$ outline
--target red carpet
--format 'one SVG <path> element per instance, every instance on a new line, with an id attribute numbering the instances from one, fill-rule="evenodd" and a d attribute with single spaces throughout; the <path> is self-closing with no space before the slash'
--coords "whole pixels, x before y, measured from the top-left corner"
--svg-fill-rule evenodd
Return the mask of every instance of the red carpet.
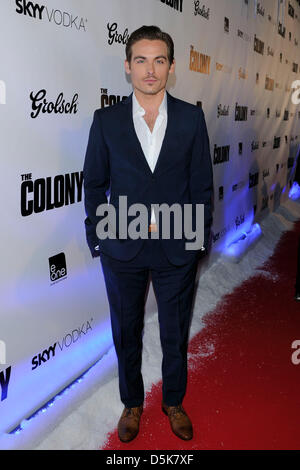
<path id="1" fill-rule="evenodd" d="M 293 231 L 284 233 L 273 255 L 263 266 L 266 275 L 256 275 L 245 282 L 231 294 L 226 296 L 213 312 L 206 315 L 204 328 L 189 344 L 189 379 L 187 392 L 183 405 L 192 419 L 194 430 L 194 438 L 186 443 L 178 438 L 170 431 L 168 419 L 160 410 L 161 396 L 161 383 L 155 385 L 147 396 L 146 405 L 141 421 L 140 432 L 137 438 L 128 444 L 123 444 L 119 441 L 116 430 L 109 435 L 105 450 L 148 450 L 259 449 L 283 450 L 300 449 L 299 425 L 300 421 L 300 365 L 294 365 L 291 360 L 292 350 L 291 345 L 295 339 L 300 339 L 300 303 L 293 299 L 295 282 L 298 239 L 300 232 L 300 222 L 297 222 Z"/>

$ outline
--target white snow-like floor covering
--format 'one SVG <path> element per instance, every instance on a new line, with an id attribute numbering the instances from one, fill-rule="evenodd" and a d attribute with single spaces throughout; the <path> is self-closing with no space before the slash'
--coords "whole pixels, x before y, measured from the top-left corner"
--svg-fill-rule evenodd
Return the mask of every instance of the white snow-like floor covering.
<path id="1" fill-rule="evenodd" d="M 115 428 L 123 408 L 119 395 L 116 358 L 114 348 L 110 349 L 96 365 L 87 372 L 82 381 L 78 383 L 44 412 L 24 424 L 24 429 L 17 434 L 12 435 L 4 434 L 0 435 L 0 449 L 69 450 L 93 450 L 98 449 L 104 444 L 108 432 Z M 233 262 L 222 256 L 212 261 L 205 261 L 198 274 L 199 282 L 196 291 L 193 317 L 190 333 L 191 338 L 203 328 L 202 318 L 207 312 L 212 311 L 225 294 L 232 292 L 234 288 L 253 275 L 258 272 L 269 275 L 266 271 L 259 269 L 262 265 L 272 254 L 283 232 L 293 228 L 293 221 L 300 219 L 300 202 L 288 200 L 285 204 L 279 207 L 276 212 L 268 214 L 260 223 L 262 235 L 252 248 L 246 253 L 238 263 Z M 157 315 L 153 314 L 145 320 L 143 359 L 142 369 L 146 391 L 150 390 L 152 384 L 158 382 L 161 378 L 161 353 Z M 213 354 L 214 344 L 206 346 L 203 355 Z"/>

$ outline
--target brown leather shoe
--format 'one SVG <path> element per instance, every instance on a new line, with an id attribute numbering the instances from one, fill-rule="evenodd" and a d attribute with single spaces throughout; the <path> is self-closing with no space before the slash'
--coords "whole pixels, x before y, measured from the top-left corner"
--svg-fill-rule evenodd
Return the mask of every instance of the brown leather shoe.
<path id="1" fill-rule="evenodd" d="M 182 406 L 183 405 L 173 406 L 168 406 L 163 403 L 162 406 L 162 410 L 169 418 L 170 425 L 172 430 L 176 436 L 184 440 L 188 440 L 192 439 L 193 435 L 193 429 L 192 424 L 190 420 Z"/>
<path id="2" fill-rule="evenodd" d="M 139 424 L 141 415 L 143 411 L 143 404 L 138 407 L 128 408 L 125 407 L 118 423 L 118 431 L 119 439 L 123 442 L 129 442 L 134 439 L 137 435 L 139 431 Z"/>

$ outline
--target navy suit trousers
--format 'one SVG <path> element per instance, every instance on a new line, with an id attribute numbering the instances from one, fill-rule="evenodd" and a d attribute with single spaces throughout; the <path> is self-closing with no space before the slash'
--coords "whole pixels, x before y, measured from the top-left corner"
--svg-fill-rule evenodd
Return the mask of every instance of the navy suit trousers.
<path id="1" fill-rule="evenodd" d="M 142 338 L 144 322 L 144 310 L 150 273 L 157 303 L 161 345 L 163 354 L 162 371 L 162 397 L 165 404 L 169 406 L 175 406 L 182 403 L 186 391 L 187 379 L 187 358 L 188 336 L 191 317 L 195 284 L 198 262 L 198 256 L 187 264 L 180 266 L 176 266 L 170 263 L 164 252 L 159 239 L 149 239 L 139 253 L 131 261 L 120 261 L 102 253 L 100 256 L 110 308 L 111 322 L 114 343 L 118 360 L 120 397 L 125 407 L 135 407 L 141 405 L 144 400 L 144 386 L 141 372 L 142 352 Z"/>

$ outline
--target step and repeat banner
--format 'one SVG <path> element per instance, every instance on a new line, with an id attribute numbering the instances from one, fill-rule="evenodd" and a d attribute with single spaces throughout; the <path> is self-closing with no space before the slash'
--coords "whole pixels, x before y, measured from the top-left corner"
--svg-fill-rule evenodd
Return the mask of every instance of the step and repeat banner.
<path id="1" fill-rule="evenodd" d="M 209 0 L 203 1 L 181 0 L 0 0 L 0 110 L 1 194 L 1 257 L 0 368 L 0 433 L 10 431 L 101 357 L 112 345 L 108 303 L 99 259 L 92 259 L 85 241 L 82 169 L 94 109 L 113 105 L 131 94 L 132 88 L 124 69 L 125 46 L 130 33 L 142 25 L 157 25 L 172 36 L 175 44 L 176 74 L 169 82 L 168 91 L 173 95 L 203 108 L 208 128 L 214 172 L 214 217 L 211 253 L 221 253 L 269 211 L 273 210 L 288 197 L 298 150 L 300 117 L 299 80 L 300 2 L 295 0 Z M 150 290 L 146 308 L 148 312 L 156 309 L 153 291 Z"/>

